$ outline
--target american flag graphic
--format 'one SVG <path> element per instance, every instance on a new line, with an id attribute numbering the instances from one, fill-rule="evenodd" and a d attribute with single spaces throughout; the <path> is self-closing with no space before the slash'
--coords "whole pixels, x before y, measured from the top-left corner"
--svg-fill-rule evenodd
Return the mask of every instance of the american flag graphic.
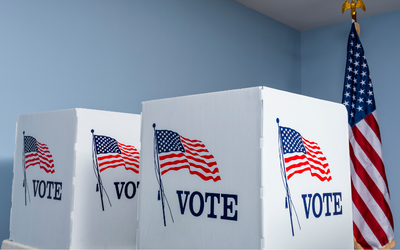
<path id="1" fill-rule="evenodd" d="M 347 60 L 343 96 L 343 103 L 346 107 L 348 112 L 350 149 L 353 211 L 353 229 L 355 240 L 357 241 L 356 248 L 375 249 L 379 249 L 383 248 L 388 249 L 394 247 L 394 231 L 393 218 L 390 205 L 390 199 L 388 185 L 383 162 L 380 132 L 377 117 L 372 83 L 370 77 L 369 69 L 363 48 L 353 22 L 348 40 Z"/>
<path id="2" fill-rule="evenodd" d="M 53 158 L 47 145 L 39 142 L 33 137 L 31 136 L 25 136 L 24 134 L 24 142 L 25 164 L 25 168 L 27 169 L 28 167 L 35 166 L 39 166 L 39 168 L 44 170 L 47 173 L 49 173 L 53 174 L 55 172 Z"/>
<path id="3" fill-rule="evenodd" d="M 111 168 L 115 168 L 120 166 L 124 166 L 126 170 L 132 171 L 139 174 L 139 162 L 140 158 L 139 153 L 135 147 L 130 145 L 126 145 L 118 142 L 116 139 L 106 136 L 98 135 L 94 135 L 95 149 L 97 156 L 99 171 L 101 172 L 107 169 Z"/>
<path id="4" fill-rule="evenodd" d="M 312 176 L 317 178 L 321 181 L 327 181 L 329 182 L 332 178 L 330 172 L 329 165 L 318 144 L 315 142 L 310 141 L 301 136 L 301 134 L 295 130 L 287 127 L 283 127 L 279 126 L 279 128 L 281 135 L 284 158 L 287 176 L 287 181 L 296 174 L 300 174 L 305 172 L 309 172 Z"/>
<path id="5" fill-rule="evenodd" d="M 175 132 L 168 130 L 156 130 L 155 133 L 160 167 L 162 175 L 170 171 L 175 171 L 187 168 L 190 174 L 198 176 L 205 181 L 212 180 L 215 182 L 221 180 L 217 166 L 217 162 L 215 160 L 213 155 L 209 152 L 204 144 L 199 140 L 191 140 L 182 136 Z"/>

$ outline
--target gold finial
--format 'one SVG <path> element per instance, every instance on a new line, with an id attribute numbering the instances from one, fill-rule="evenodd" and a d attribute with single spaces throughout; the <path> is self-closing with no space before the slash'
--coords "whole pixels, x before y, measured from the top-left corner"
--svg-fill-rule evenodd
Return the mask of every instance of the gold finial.
<path id="1" fill-rule="evenodd" d="M 357 0 L 357 4 L 354 0 L 352 0 L 350 4 L 348 1 L 349 0 L 345 0 L 345 1 L 342 7 L 342 15 L 346 9 L 351 9 L 351 11 L 352 19 L 356 21 L 354 22 L 358 21 L 356 19 L 356 8 L 360 8 L 365 11 L 366 11 L 365 5 L 363 1 L 361 0 Z"/>

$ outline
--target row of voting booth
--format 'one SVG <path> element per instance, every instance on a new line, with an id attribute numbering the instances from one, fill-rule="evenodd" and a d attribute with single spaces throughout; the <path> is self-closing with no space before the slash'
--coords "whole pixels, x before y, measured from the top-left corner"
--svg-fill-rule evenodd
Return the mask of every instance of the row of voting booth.
<path id="1" fill-rule="evenodd" d="M 348 130 L 346 109 L 342 105 L 264 87 L 250 88 L 143 102 L 141 115 L 83 109 L 72 109 L 20 115 L 17 122 L 10 230 L 10 239 L 3 242 L 3 248 L 16 244 L 39 249 L 84 249 L 88 248 L 105 249 L 299 249 L 322 248 L 353 249 L 350 165 L 348 153 Z"/>

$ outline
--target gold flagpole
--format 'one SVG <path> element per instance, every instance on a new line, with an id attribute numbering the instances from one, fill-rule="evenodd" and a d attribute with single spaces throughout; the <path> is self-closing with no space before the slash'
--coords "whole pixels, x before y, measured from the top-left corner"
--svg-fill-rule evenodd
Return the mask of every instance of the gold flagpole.
<path id="1" fill-rule="evenodd" d="M 342 15 L 346 9 L 351 9 L 351 14 L 352 18 L 355 22 L 356 32 L 357 30 L 358 35 L 360 35 L 360 27 L 358 23 L 357 22 L 357 14 L 356 10 L 357 8 L 361 8 L 362 10 L 366 11 L 365 5 L 363 1 L 361 0 L 357 0 L 357 3 L 353 0 L 349 4 L 348 0 L 345 0 L 342 7 Z"/>

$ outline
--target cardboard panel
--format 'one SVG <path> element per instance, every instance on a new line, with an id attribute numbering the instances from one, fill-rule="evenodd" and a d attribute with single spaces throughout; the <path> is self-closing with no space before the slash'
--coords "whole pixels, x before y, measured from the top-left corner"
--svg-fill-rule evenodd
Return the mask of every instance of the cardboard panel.
<path id="1" fill-rule="evenodd" d="M 142 117 L 141 187 L 139 201 L 139 224 L 137 244 L 139 249 L 195 249 L 265 249 L 352 248 L 352 222 L 346 112 L 341 105 L 263 87 L 252 88 L 144 102 Z M 297 169 L 293 163 L 286 173 L 286 163 L 280 162 L 292 154 L 298 154 L 303 162 L 315 160 L 304 144 L 303 138 L 318 144 L 320 153 L 327 159 L 321 158 L 323 173 L 317 177 L 316 170 L 307 170 L 305 166 Z M 304 149 L 297 150 L 300 141 Z"/>
<path id="2" fill-rule="evenodd" d="M 74 145 L 76 137 L 76 110 L 59 111 L 20 115 L 18 119 L 16 135 L 16 146 L 14 160 L 14 172 L 11 215 L 10 222 L 10 239 L 21 244 L 37 248 L 52 248 L 56 246 L 62 248 L 69 248 L 70 238 L 70 228 L 71 222 L 70 213 L 72 206 L 73 189 L 72 185 L 73 167 L 75 163 Z M 24 135 L 32 147 L 24 154 Z M 28 168 L 24 168 L 25 161 Z M 49 167 L 45 164 L 50 162 Z"/>
<path id="3" fill-rule="evenodd" d="M 136 244 L 138 183 L 140 142 L 140 115 L 82 109 L 73 109 L 34 114 L 20 115 L 17 126 L 10 233 L 10 239 L 17 243 L 36 248 L 63 248 L 134 249 Z"/>
<path id="4" fill-rule="evenodd" d="M 97 176 L 97 172 L 93 165 L 92 149 L 93 145 L 93 135 L 110 137 L 127 146 L 133 146 L 139 153 L 140 149 L 140 115 L 112 112 L 77 109 L 78 127 L 76 150 L 76 174 L 74 179 L 75 189 L 73 215 L 72 239 L 71 248 L 125 249 L 124 248 L 132 249 L 136 247 L 137 210 L 138 190 L 140 186 L 138 178 L 138 169 L 134 166 L 128 164 L 124 165 L 114 157 L 110 160 L 117 161 L 116 165 L 100 167 L 99 180 Z M 100 189 L 96 188 L 101 180 L 103 197 L 101 198 Z"/>
<path id="5" fill-rule="evenodd" d="M 352 208 L 350 180 L 350 164 L 349 160 L 347 114 L 343 105 L 267 88 L 263 88 L 264 117 L 263 130 L 264 138 L 263 157 L 263 235 L 264 247 L 268 249 L 307 249 L 314 248 L 353 249 L 352 214 Z M 316 157 L 312 157 L 312 150 L 308 148 L 307 151 L 309 164 L 301 165 L 308 158 L 289 161 L 295 154 L 301 157 L 306 155 L 299 153 L 280 154 L 280 148 L 292 147 L 295 152 L 295 132 L 310 143 L 314 142 L 313 146 L 319 146 L 319 149 L 314 149 Z M 326 167 L 324 168 L 313 162 L 319 161 Z M 290 197 L 291 202 L 287 202 L 287 196 Z M 280 139 L 280 131 L 284 131 Z M 292 170 L 285 171 L 285 167 Z M 286 163 L 281 160 L 286 159 Z M 290 132 L 293 136 L 289 137 Z"/>
<path id="6" fill-rule="evenodd" d="M 138 249 L 151 249 L 170 248 L 177 249 L 190 248 L 211 249 L 260 248 L 261 228 L 260 177 L 261 163 L 260 138 L 261 134 L 261 102 L 259 88 L 231 91 L 143 102 L 142 125 L 141 184 L 139 204 L 139 216 Z M 210 173 L 195 166 L 188 167 L 184 163 L 172 165 L 183 169 L 172 169 L 164 173 L 157 173 L 157 161 L 165 172 L 168 168 L 166 157 L 170 156 L 172 160 L 196 162 L 196 156 L 190 156 L 190 152 L 196 149 L 202 152 L 206 149 L 209 153 L 199 152 L 200 155 L 212 155 L 212 160 L 205 160 L 209 165 L 196 163 L 210 169 Z M 184 145 L 186 156 L 174 157 L 168 152 L 168 144 L 177 146 L 176 137 L 201 141 L 203 146 Z M 164 149 L 159 152 L 154 151 L 156 140 L 159 147 Z M 219 172 L 213 172 L 217 167 Z"/>

